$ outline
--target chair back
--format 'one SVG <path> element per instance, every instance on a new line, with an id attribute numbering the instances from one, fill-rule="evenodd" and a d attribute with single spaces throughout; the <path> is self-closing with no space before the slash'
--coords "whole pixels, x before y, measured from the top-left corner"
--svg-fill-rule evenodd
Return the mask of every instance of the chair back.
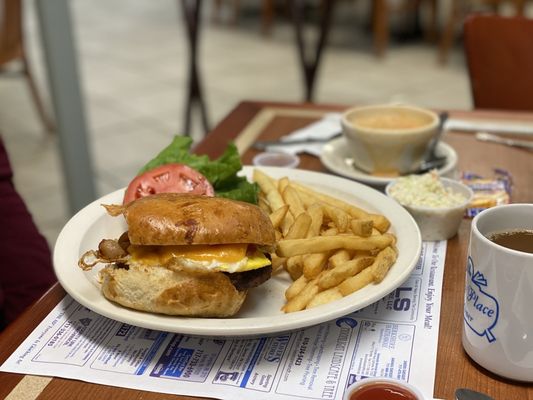
<path id="1" fill-rule="evenodd" d="M 475 108 L 512 110 L 521 111 L 533 111 L 533 20 L 519 16 L 513 17 L 505 17 L 494 15 L 472 15 L 465 21 L 464 30 L 464 46 L 474 106 Z"/>
<path id="2" fill-rule="evenodd" d="M 22 7 L 21 0 L 0 0 L 0 66 L 10 61 L 20 58 L 23 52 L 22 45 Z"/>

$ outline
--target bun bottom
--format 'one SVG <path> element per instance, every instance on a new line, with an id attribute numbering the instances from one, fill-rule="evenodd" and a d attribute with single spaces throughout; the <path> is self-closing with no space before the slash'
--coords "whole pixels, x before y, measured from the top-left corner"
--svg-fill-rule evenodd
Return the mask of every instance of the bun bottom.
<path id="1" fill-rule="evenodd" d="M 219 272 L 206 272 L 174 271 L 161 267 L 130 265 L 128 269 L 108 265 L 100 271 L 102 279 L 102 293 L 108 299 L 129 308 L 138 310 L 171 315 L 198 317 L 229 317 L 235 315 L 241 307 L 246 297 L 246 291 L 237 291 L 227 276 Z"/>

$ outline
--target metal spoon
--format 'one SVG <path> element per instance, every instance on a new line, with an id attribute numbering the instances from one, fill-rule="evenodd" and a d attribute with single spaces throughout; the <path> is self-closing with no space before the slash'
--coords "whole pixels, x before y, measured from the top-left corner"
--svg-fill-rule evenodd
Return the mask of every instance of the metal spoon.
<path id="1" fill-rule="evenodd" d="M 460 388 L 455 391 L 455 395 L 457 400 L 494 400 L 493 398 L 485 394 L 469 389 L 464 388 Z"/>
<path id="2" fill-rule="evenodd" d="M 429 171 L 433 169 L 437 169 L 443 166 L 446 162 L 447 158 L 443 156 L 437 156 L 436 151 L 437 147 L 444 132 L 444 127 L 445 123 L 449 116 L 448 112 L 443 111 L 439 115 L 439 123 L 436 134 L 429 144 L 425 154 L 424 160 L 421 164 L 416 170 L 412 171 L 412 173 L 417 174 L 421 174 Z"/>

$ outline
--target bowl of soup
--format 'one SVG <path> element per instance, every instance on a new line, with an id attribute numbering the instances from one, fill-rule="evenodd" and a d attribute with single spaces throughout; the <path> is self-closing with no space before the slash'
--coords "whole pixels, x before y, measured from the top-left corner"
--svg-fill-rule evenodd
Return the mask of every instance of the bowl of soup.
<path id="1" fill-rule="evenodd" d="M 436 135 L 439 124 L 439 115 L 430 110 L 414 106 L 393 104 L 395 105 L 378 105 L 350 108 L 343 113 L 341 120 L 342 130 L 355 166 L 368 173 L 378 176 L 397 176 L 407 174 L 417 169 L 423 161 L 431 139 Z"/>

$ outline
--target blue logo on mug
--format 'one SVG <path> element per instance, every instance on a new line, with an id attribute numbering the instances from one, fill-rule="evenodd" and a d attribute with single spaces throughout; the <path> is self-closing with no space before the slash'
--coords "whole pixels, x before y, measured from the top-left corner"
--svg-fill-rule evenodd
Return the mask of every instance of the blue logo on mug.
<path id="1" fill-rule="evenodd" d="M 495 327 L 498 321 L 499 309 L 499 305 L 496 298 L 485 292 L 487 285 L 487 281 L 483 274 L 475 270 L 472 259 L 469 255 L 468 260 L 466 289 L 465 297 L 464 320 L 468 327 L 479 336 L 486 336 L 489 343 L 495 341 L 496 338 L 491 330 Z"/>

